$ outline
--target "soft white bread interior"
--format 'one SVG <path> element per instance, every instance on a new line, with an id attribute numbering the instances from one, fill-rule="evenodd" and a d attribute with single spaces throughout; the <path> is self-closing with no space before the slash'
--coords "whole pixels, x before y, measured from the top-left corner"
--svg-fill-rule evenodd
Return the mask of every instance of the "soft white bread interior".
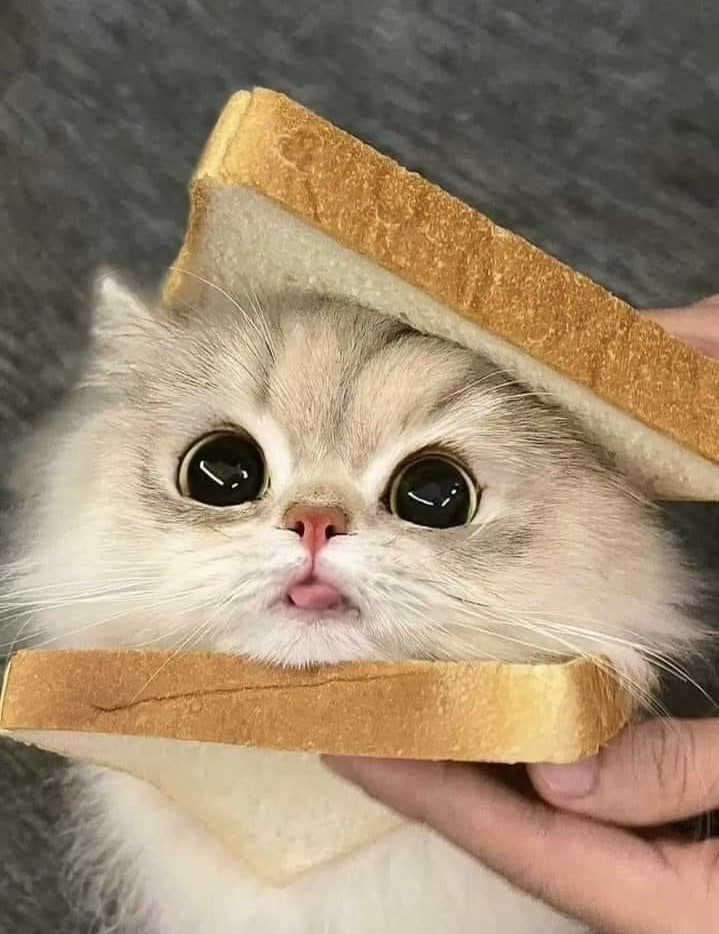
<path id="1" fill-rule="evenodd" d="M 240 297 L 244 287 L 281 287 L 288 284 L 350 297 L 382 313 L 404 319 L 416 327 L 481 351 L 530 387 L 551 393 L 652 497 L 668 499 L 719 500 L 719 421 L 714 414 L 719 391 L 719 364 L 676 341 L 605 290 L 287 98 L 268 90 L 235 94 L 226 107 L 200 161 L 192 185 L 192 211 L 185 242 L 163 293 L 168 306 L 186 310 L 204 289 L 218 287 Z"/>
<path id="2" fill-rule="evenodd" d="M 404 824 L 404 820 L 394 812 L 373 801 L 330 772 L 315 755 L 292 752 L 149 737 L 97 733 L 13 730 L 12 738 L 78 761 L 87 762 L 131 775 L 152 786 L 205 829 L 235 859 L 259 879 L 272 886 L 283 887 L 309 871 L 344 858 Z"/>

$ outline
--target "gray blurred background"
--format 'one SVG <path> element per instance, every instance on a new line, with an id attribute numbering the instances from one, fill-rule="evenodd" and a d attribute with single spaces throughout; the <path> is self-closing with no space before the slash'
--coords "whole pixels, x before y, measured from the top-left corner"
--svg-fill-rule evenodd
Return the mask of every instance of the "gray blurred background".
<path id="1" fill-rule="evenodd" d="M 283 90 L 639 305 L 681 303 L 719 290 L 719 8 L 713 0 L 364 0 L 67 0 L 0 0 L 0 453 L 49 406 L 71 379 L 83 343 L 91 272 L 102 263 L 124 268 L 143 285 L 153 286 L 177 249 L 186 215 L 186 181 L 217 112 L 233 89 L 258 84 Z M 97 928 L 66 905 L 58 878 L 56 821 L 60 808 L 54 759 L 0 745 L 0 934 L 87 934 Z M 670 521 L 686 535 L 692 556 L 715 570 L 719 568 L 717 508 L 694 506 L 670 509 Z M 690 691 L 671 691 L 673 709 L 701 711 Z M 0 471 L 0 490 L 6 510 L 12 506 Z"/>

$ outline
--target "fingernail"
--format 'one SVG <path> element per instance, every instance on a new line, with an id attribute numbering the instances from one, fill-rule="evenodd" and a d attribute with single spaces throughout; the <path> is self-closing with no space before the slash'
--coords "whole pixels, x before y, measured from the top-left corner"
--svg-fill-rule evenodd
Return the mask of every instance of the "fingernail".
<path id="1" fill-rule="evenodd" d="M 567 764 L 556 764 L 544 763 L 533 768 L 533 774 L 550 792 L 563 797 L 581 797 L 591 793 L 596 783 L 599 769 L 597 755 Z"/>

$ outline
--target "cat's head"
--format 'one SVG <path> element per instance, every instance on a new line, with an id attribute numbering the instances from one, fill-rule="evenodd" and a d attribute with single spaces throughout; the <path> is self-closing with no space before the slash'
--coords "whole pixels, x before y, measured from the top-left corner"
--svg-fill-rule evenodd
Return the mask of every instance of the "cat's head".
<path id="1" fill-rule="evenodd" d="M 601 651 L 643 679 L 653 652 L 671 651 L 691 634 L 680 608 L 689 587 L 677 553 L 647 508 L 558 408 L 526 391 L 487 361 L 456 345 L 419 333 L 345 301 L 289 293 L 269 300 L 248 291 L 240 299 L 211 288 L 204 306 L 173 314 L 146 304 L 109 277 L 100 286 L 94 340 L 83 386 L 24 461 L 22 482 L 36 480 L 34 503 L 22 529 L 22 583 L 16 584 L 17 602 L 27 601 L 30 626 L 68 645 L 206 648 L 242 652 L 276 663 L 296 665 L 358 658 L 467 657 L 517 660 Z"/>

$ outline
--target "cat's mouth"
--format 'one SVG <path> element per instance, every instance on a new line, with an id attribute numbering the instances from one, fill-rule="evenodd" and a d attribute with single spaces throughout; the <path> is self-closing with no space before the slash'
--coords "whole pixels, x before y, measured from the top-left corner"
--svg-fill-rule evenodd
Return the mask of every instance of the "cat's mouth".
<path id="1" fill-rule="evenodd" d="M 284 607 L 295 615 L 309 622 L 324 618 L 337 618 L 350 614 L 354 616 L 357 611 L 336 583 L 314 572 L 310 572 L 289 585 L 282 601 Z"/>
<path id="2" fill-rule="evenodd" d="M 214 646 L 218 652 L 241 652 L 259 662 L 286 667 L 306 667 L 310 665 L 329 664 L 362 659 L 386 658 L 387 652 L 372 630 L 371 621 L 361 592 L 349 577 L 346 583 L 334 569 L 318 568 L 306 565 L 284 574 L 245 626 L 242 617 L 236 625 L 219 634 Z"/>

